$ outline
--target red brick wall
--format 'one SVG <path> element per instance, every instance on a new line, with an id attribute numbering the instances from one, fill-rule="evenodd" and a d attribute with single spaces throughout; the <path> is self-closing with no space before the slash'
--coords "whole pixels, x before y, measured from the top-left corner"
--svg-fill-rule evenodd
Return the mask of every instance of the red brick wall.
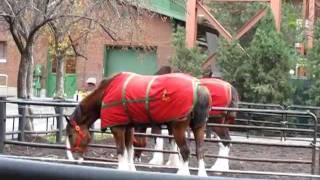
<path id="1" fill-rule="evenodd" d="M 6 43 L 6 56 L 7 62 L 5 63 L 0 63 L 0 74 L 7 74 L 8 76 L 8 86 L 15 87 L 16 87 L 17 81 L 17 76 L 19 67 L 20 59 L 20 53 L 9 31 L 6 31 L 6 26 L 2 25 L 0 25 L 0 41 L 5 41 Z M 41 64 L 46 65 L 47 53 L 47 46 L 46 39 L 42 38 L 41 38 L 35 43 L 34 52 L 34 58 L 35 64 Z"/>
<path id="2" fill-rule="evenodd" d="M 7 62 L 5 63 L 0 63 L 0 73 L 3 74 L 7 74 L 8 76 L 8 85 L 11 86 L 16 86 L 17 77 L 18 67 L 19 67 L 20 55 L 16 46 L 9 32 L 4 30 L 6 27 L 2 25 L 0 25 L 1 30 L 0 33 L 0 41 L 5 41 L 6 43 L 6 58 Z"/>
<path id="3" fill-rule="evenodd" d="M 151 17 L 145 16 L 139 23 L 140 27 L 135 29 L 133 25 L 128 25 L 125 27 L 119 27 L 117 34 L 122 40 L 114 41 L 109 37 L 101 29 L 91 34 L 89 39 L 84 48 L 81 48 L 81 53 L 85 55 L 88 59 L 81 58 L 77 58 L 77 80 L 78 88 L 82 88 L 87 78 L 91 76 L 96 77 L 98 82 L 103 78 L 103 71 L 104 49 L 106 45 L 137 46 L 146 45 L 156 47 L 157 49 L 158 67 L 168 64 L 168 61 L 173 53 L 173 49 L 171 45 L 171 41 L 172 29 L 170 21 L 156 16 Z M 9 86 L 16 87 L 17 77 L 20 58 L 20 54 L 9 32 L 7 31 L 0 31 L 0 41 L 7 41 L 7 63 L 3 64 L 0 64 L 0 73 L 4 73 L 9 75 Z M 46 36 L 42 36 L 35 44 L 34 53 L 35 64 L 41 63 L 44 68 L 44 78 L 43 83 L 45 83 L 45 79 L 47 75 L 47 60 L 48 46 Z"/>
<path id="4" fill-rule="evenodd" d="M 105 32 L 99 31 L 93 34 L 87 43 L 85 53 L 88 59 L 78 58 L 77 61 L 78 86 L 79 88 L 83 87 L 87 78 L 91 76 L 96 77 L 98 83 L 103 77 L 103 71 L 104 51 L 106 46 L 109 45 L 134 46 L 139 46 L 144 45 L 156 47 L 157 51 L 158 67 L 160 67 L 163 65 L 167 65 L 169 60 L 173 53 L 173 49 L 171 43 L 172 29 L 170 21 L 164 21 L 160 18 L 156 17 L 153 18 L 145 17 L 144 20 L 138 30 L 132 33 L 128 32 L 122 33 L 126 35 L 120 36 L 121 40 L 115 41 L 108 37 Z M 129 37 L 126 37 L 128 34 L 133 36 Z"/>

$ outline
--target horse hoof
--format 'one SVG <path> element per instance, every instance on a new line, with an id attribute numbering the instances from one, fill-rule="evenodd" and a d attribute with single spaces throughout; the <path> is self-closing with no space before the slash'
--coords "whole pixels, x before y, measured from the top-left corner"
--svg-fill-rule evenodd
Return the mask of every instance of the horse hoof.
<path id="1" fill-rule="evenodd" d="M 136 163 L 141 163 L 142 162 L 141 158 L 135 158 L 134 161 Z"/>
<path id="2" fill-rule="evenodd" d="M 155 157 L 149 161 L 149 164 L 158 165 L 163 165 L 163 157 Z"/>
<path id="3" fill-rule="evenodd" d="M 223 166 L 213 165 L 210 169 L 214 171 L 228 171 L 229 169 L 229 167 L 227 166 Z M 221 175 L 224 173 L 220 172 L 214 172 L 215 175 Z"/>
<path id="4" fill-rule="evenodd" d="M 188 170 L 178 170 L 177 175 L 190 175 L 190 171 Z"/>
<path id="5" fill-rule="evenodd" d="M 130 165 L 130 171 L 136 171 L 135 165 L 133 164 L 134 165 Z"/>
<path id="6" fill-rule="evenodd" d="M 168 161 L 166 164 L 166 166 L 177 167 L 179 166 L 179 162 L 175 161 Z"/>
<path id="7" fill-rule="evenodd" d="M 203 171 L 198 171 L 198 176 L 205 177 L 207 177 L 208 176 L 205 170 Z"/>
<path id="8" fill-rule="evenodd" d="M 79 158 L 78 158 L 77 162 L 78 164 L 82 164 L 84 160 L 85 159 L 81 157 Z"/>
<path id="9" fill-rule="evenodd" d="M 178 167 L 180 163 L 179 156 L 178 155 L 174 155 L 170 154 L 169 159 L 166 164 L 166 166 Z"/>

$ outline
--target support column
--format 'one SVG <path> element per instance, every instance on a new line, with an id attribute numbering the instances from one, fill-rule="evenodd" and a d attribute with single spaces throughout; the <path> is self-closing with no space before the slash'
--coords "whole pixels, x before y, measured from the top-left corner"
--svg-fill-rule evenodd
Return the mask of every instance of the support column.
<path id="1" fill-rule="evenodd" d="M 0 153 L 3 153 L 4 147 L 5 136 L 6 130 L 6 97 L 0 97 Z"/>
<path id="2" fill-rule="evenodd" d="M 315 17 L 315 0 L 307 0 L 310 1 L 306 4 L 308 4 L 308 7 L 305 7 L 308 9 L 308 13 L 306 19 L 305 26 L 306 24 L 306 28 L 307 44 L 307 49 L 311 49 L 313 46 L 313 35 L 314 31 Z"/>
<path id="3" fill-rule="evenodd" d="M 196 1 L 198 0 L 187 0 L 187 4 L 186 19 L 186 46 L 187 48 L 191 48 L 195 45 L 197 33 L 197 18 Z"/>
<path id="4" fill-rule="evenodd" d="M 271 8 L 275 21 L 276 30 L 279 32 L 280 32 L 281 24 L 281 12 L 282 0 L 270 0 L 270 4 Z"/>

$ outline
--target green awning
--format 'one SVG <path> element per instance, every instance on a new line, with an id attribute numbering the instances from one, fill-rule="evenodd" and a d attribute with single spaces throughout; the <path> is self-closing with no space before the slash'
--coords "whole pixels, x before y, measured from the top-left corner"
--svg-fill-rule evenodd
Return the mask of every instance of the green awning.
<path id="1" fill-rule="evenodd" d="M 147 9 L 153 12 L 155 12 L 159 14 L 165 15 L 169 17 L 183 21 L 185 21 L 186 1 L 187 0 L 138 0 L 138 5 L 136 6 L 141 7 Z"/>

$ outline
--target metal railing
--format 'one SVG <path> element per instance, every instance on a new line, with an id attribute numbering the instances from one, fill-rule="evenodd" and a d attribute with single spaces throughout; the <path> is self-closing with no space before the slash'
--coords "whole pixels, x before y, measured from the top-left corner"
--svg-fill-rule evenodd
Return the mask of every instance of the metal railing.
<path id="1" fill-rule="evenodd" d="M 246 161 L 269 162 L 292 163 L 311 164 L 311 173 L 315 174 L 316 163 L 316 159 L 317 126 L 318 128 L 317 117 L 313 113 L 306 111 L 287 110 L 277 109 L 261 109 L 239 108 L 223 108 L 213 107 L 215 110 L 228 111 L 247 112 L 265 114 L 274 114 L 278 115 L 282 117 L 291 116 L 303 116 L 311 118 L 313 122 L 308 126 L 312 129 L 305 129 L 282 127 L 264 127 L 249 125 L 236 125 L 214 124 L 208 124 L 208 126 L 217 126 L 242 128 L 251 129 L 263 129 L 267 130 L 288 131 L 297 131 L 312 134 L 312 139 L 309 145 L 291 145 L 279 143 L 262 143 L 252 142 L 234 141 L 228 141 L 235 144 L 246 144 L 255 145 L 272 146 L 285 147 L 306 148 L 310 148 L 312 152 L 311 160 L 281 159 L 252 158 L 232 157 L 228 158 L 232 160 Z M 23 142 L 9 140 L 5 140 L 5 135 L 9 133 L 5 133 L 6 113 L 6 103 L 16 103 L 20 105 L 54 106 L 60 108 L 59 114 L 53 116 L 60 118 L 57 122 L 56 138 L 56 142 L 60 143 L 63 135 L 63 129 L 62 125 L 63 119 L 63 107 L 73 107 L 77 105 L 77 103 L 71 102 L 44 102 L 34 101 L 12 100 L 8 100 L 4 97 L 0 97 L 0 140 L 0 152 L 4 151 L 3 150 L 4 144 L 11 144 L 29 146 L 46 148 L 50 148 L 65 149 L 64 145 L 56 144 L 50 144 Z M 136 148 L 148 151 L 153 152 L 178 153 L 173 151 L 161 151 L 148 148 Z M 138 135 L 142 135 L 150 137 L 158 137 L 171 138 L 173 136 L 163 135 L 137 134 Z M 116 148 L 112 145 L 103 145 L 91 144 L 90 147 L 109 148 Z M 29 133 L 34 133 L 34 132 L 22 130 L 22 132 L 20 129 L 16 132 L 9 132 L 12 133 L 24 134 Z M 206 139 L 206 142 L 223 142 L 228 140 L 222 140 Z M 207 157 L 212 157 L 216 158 L 220 156 L 212 154 L 206 154 Z M 30 116 L 25 115 L 24 120 Z M 58 126 L 58 121 L 61 123 Z M 24 116 L 23 114 L 18 116 Z M 44 134 L 47 131 L 43 131 Z M 196 155 L 193 152 L 192 155 Z M 270 106 L 273 107 L 278 107 L 276 106 Z"/>

